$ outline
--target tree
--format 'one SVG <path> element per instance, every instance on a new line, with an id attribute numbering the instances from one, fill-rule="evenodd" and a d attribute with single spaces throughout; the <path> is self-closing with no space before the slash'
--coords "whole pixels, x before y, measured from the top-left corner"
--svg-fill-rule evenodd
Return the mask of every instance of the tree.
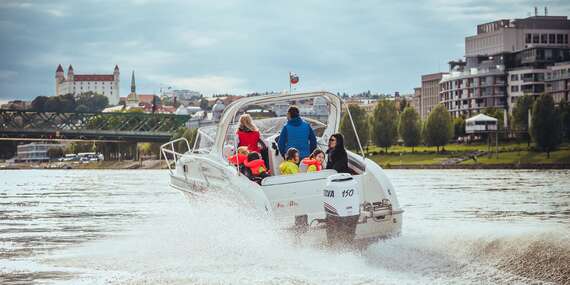
<path id="1" fill-rule="evenodd" d="M 367 117 L 365 110 L 354 104 L 350 104 L 348 107 L 352 116 L 353 121 L 355 125 L 358 136 L 363 147 L 368 144 L 369 136 L 369 127 Z M 342 118 L 340 126 L 340 131 L 344 137 L 344 142 L 346 147 L 353 150 L 358 148 L 358 142 L 355 135 L 355 132 L 351 123 L 347 112 L 345 112 Z"/>
<path id="2" fill-rule="evenodd" d="M 457 138 L 461 137 L 465 135 L 465 119 L 462 117 L 457 117 L 453 119 L 453 121 L 454 137 Z"/>
<path id="3" fill-rule="evenodd" d="M 108 99 L 106 96 L 95 93 L 91 91 L 90 91 L 79 94 L 78 97 L 77 95 L 76 102 L 77 106 L 83 105 L 88 108 L 88 112 L 99 112 L 109 105 Z"/>
<path id="4" fill-rule="evenodd" d="M 518 98 L 512 112 L 513 116 L 513 127 L 518 131 L 523 131 L 528 132 L 528 112 L 533 106 L 534 100 L 532 96 L 528 95 L 523 96 Z"/>
<path id="5" fill-rule="evenodd" d="M 192 129 L 184 127 L 179 127 L 175 132 L 171 139 L 172 140 L 174 140 L 182 137 L 187 139 L 189 143 L 190 147 L 192 147 L 194 143 L 197 136 L 197 129 Z M 187 147 L 183 141 L 176 143 L 175 148 L 177 152 L 183 152 L 187 150 Z"/>
<path id="6" fill-rule="evenodd" d="M 75 112 L 81 112 L 79 113 L 89 112 L 89 108 L 87 106 L 83 105 L 79 105 L 75 108 Z"/>
<path id="7" fill-rule="evenodd" d="M 45 110 L 45 104 L 47 101 L 49 97 L 45 96 L 37 96 L 32 102 L 31 104 L 32 110 L 39 112 L 41 112 Z"/>
<path id="8" fill-rule="evenodd" d="M 399 111 L 400 113 L 404 111 L 409 105 L 409 104 L 405 97 L 401 97 L 402 99 L 400 100 L 399 107 Z"/>
<path id="9" fill-rule="evenodd" d="M 400 136 L 403 140 L 405 145 L 412 147 L 412 152 L 414 151 L 414 147 L 418 145 L 421 141 L 421 125 L 420 121 L 419 116 L 416 110 L 411 107 L 406 107 L 400 116 L 399 125 L 399 132 Z"/>
<path id="10" fill-rule="evenodd" d="M 445 146 L 448 142 L 453 136 L 453 126 L 450 114 L 444 105 L 438 104 L 429 114 L 425 128 L 425 138 L 428 145 L 435 146 L 437 147 L 437 152 L 439 152 L 439 146 Z"/>
<path id="11" fill-rule="evenodd" d="M 74 95 L 74 94 L 69 93 L 64 95 L 58 96 L 59 98 L 59 102 L 60 106 L 59 108 L 61 112 L 71 112 L 75 111 L 76 105 L 76 101 Z"/>
<path id="12" fill-rule="evenodd" d="M 201 97 L 199 106 L 202 110 L 207 111 L 209 108 L 209 103 L 207 99 L 203 98 L 202 99 Z"/>
<path id="13" fill-rule="evenodd" d="M 494 107 L 489 107 L 485 109 L 484 109 L 483 113 L 486 115 L 496 118 L 498 120 L 497 125 L 498 123 L 498 128 L 499 130 L 504 128 L 504 110 Z"/>
<path id="14" fill-rule="evenodd" d="M 397 110 L 394 102 L 386 100 L 379 100 L 374 110 L 373 115 L 372 129 L 374 142 L 380 147 L 384 147 L 386 152 L 389 147 L 396 142 L 398 133 L 397 132 L 397 123 L 398 119 Z"/>
<path id="15" fill-rule="evenodd" d="M 561 119 L 558 110 L 555 108 L 552 96 L 548 95 L 541 95 L 533 105 L 531 123 L 531 136 L 538 148 L 547 153 L 547 158 L 550 158 L 550 152 L 556 149 L 561 142 L 562 132 Z"/>
<path id="16" fill-rule="evenodd" d="M 49 149 L 48 147 L 47 153 L 48 157 L 53 160 L 61 157 L 64 155 L 64 151 L 63 148 L 59 147 L 50 147 Z"/>
<path id="17" fill-rule="evenodd" d="M 61 102 L 59 96 L 55 96 L 51 97 L 48 97 L 47 101 L 45 103 L 44 107 L 44 111 L 49 112 L 62 112 L 64 111 L 62 108 Z"/>
<path id="18" fill-rule="evenodd" d="M 560 102 L 559 107 L 560 114 L 562 123 L 562 137 L 566 139 L 566 140 L 570 140 L 570 102 L 569 102 L 564 99 Z"/>

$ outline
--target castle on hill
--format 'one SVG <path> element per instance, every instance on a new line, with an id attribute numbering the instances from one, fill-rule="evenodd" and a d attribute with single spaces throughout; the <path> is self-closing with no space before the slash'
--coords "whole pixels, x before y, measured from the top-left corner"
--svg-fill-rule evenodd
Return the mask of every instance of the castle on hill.
<path id="1" fill-rule="evenodd" d="M 56 82 L 56 95 L 74 94 L 75 95 L 91 91 L 95 93 L 103 95 L 107 97 L 109 101 L 109 105 L 118 105 L 120 96 L 119 93 L 119 78 L 120 76 L 119 67 L 116 65 L 112 74 L 75 74 L 72 66 L 70 65 L 67 72 L 67 76 L 65 76 L 64 71 L 61 65 L 58 65 L 55 76 Z"/>

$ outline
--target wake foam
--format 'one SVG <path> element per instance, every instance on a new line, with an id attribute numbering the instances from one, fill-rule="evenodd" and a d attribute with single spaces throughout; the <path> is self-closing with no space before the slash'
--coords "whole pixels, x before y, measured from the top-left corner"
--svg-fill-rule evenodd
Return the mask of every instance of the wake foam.
<path id="1" fill-rule="evenodd" d="M 270 284 L 422 284 L 437 283 L 441 284 L 476 283 L 499 284 L 527 284 L 538 280 L 563 284 L 569 283 L 570 244 L 568 235 L 560 236 L 566 229 L 547 229 L 539 231 L 534 228 L 514 226 L 498 228 L 496 224 L 464 224 L 454 221 L 448 226 L 444 220 L 428 224 L 423 221 L 406 221 L 402 237 L 377 242 L 362 250 L 339 250 L 319 248 L 298 244 L 293 236 L 276 228 L 269 218 L 252 209 L 245 208 L 224 197 L 209 197 L 187 203 L 178 203 L 163 209 L 161 217 L 151 219 L 142 225 L 134 226 L 125 233 L 60 252 L 43 261 L 61 270 L 71 272 L 81 271 L 77 279 L 61 282 L 71 284 Z"/>

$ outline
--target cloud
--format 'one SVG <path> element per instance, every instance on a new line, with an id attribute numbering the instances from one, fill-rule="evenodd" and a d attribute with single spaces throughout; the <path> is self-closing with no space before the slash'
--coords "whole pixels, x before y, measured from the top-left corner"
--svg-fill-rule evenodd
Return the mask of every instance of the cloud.
<path id="1" fill-rule="evenodd" d="M 50 15 L 56 17 L 61 17 L 65 16 L 64 12 L 62 10 L 54 8 L 48 8 L 50 9 L 46 9 L 45 12 Z"/>
<path id="2" fill-rule="evenodd" d="M 180 39 L 186 44 L 190 47 L 199 48 L 209 47 L 212 46 L 217 43 L 216 39 L 196 32 L 190 31 L 180 34 L 179 35 Z"/>
<path id="3" fill-rule="evenodd" d="M 0 70 L 0 82 L 3 81 L 11 81 L 15 79 L 17 77 L 18 73 L 18 72 L 10 70 Z"/>
<path id="4" fill-rule="evenodd" d="M 475 33 L 477 24 L 504 18 L 522 18 L 535 6 L 543 7 L 544 0 L 502 1 L 496 0 L 356 1 L 256 1 L 254 6 L 245 0 L 211 1 L 128 0 L 124 1 L 98 0 L 81 1 L 61 0 L 42 1 L 20 0 L 0 0 L 0 63 L 0 69 L 17 73 L 4 72 L 0 81 L 1 97 L 29 99 L 41 94 L 50 96 L 54 91 L 54 71 L 58 64 L 74 66 L 77 73 L 110 73 L 117 63 L 121 71 L 121 94 L 129 94 L 130 71 L 136 70 L 137 90 L 144 94 L 159 90 L 161 85 L 168 84 L 176 88 L 188 88 L 208 94 L 282 90 L 287 87 L 287 72 L 294 71 L 301 76 L 300 92 L 318 89 L 352 93 L 364 91 L 409 93 L 420 83 L 420 75 L 445 70 L 447 60 L 463 56 L 463 38 Z M 570 1 L 552 0 L 547 2 L 551 15 L 569 15 Z"/>
<path id="5" fill-rule="evenodd" d="M 162 78 L 165 83 L 172 86 L 177 89 L 185 89 L 196 90 L 206 95 L 226 93 L 241 94 L 248 92 L 243 86 L 247 83 L 243 79 L 231 77 L 227 77 L 216 75 L 205 75 L 203 76 L 188 77 L 168 78 Z"/>

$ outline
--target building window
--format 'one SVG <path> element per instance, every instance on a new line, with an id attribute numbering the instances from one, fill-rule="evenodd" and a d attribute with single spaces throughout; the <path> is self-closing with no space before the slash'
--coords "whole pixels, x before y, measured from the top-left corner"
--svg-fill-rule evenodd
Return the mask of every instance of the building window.
<path id="1" fill-rule="evenodd" d="M 518 75 L 519 74 L 512 74 L 511 77 L 511 81 L 518 81 L 519 80 Z"/>
<path id="2" fill-rule="evenodd" d="M 533 34 L 532 37 L 532 42 L 536 44 L 539 43 L 539 34 Z"/>
<path id="3" fill-rule="evenodd" d="M 541 36 L 541 43 L 546 44 L 547 42 L 547 34 L 543 34 L 539 35 Z"/>
<path id="4" fill-rule="evenodd" d="M 551 44 L 555 44 L 555 34 L 549 34 L 549 43 Z"/>
<path id="5" fill-rule="evenodd" d="M 564 44 L 568 44 L 569 40 L 568 42 L 568 34 L 564 34 Z"/>
<path id="6" fill-rule="evenodd" d="M 113 88 L 111 85 L 110 87 L 111 91 Z"/>
<path id="7" fill-rule="evenodd" d="M 528 33 L 524 36 L 526 36 L 525 39 L 525 43 L 530 44 L 528 43 L 532 43 L 531 42 L 532 35 Z"/>
<path id="8" fill-rule="evenodd" d="M 517 92 L 519 91 L 519 87 L 518 85 L 514 85 L 512 86 L 511 87 L 511 92 Z"/>
<path id="9" fill-rule="evenodd" d="M 545 59 L 548 60 L 552 59 L 553 57 L 553 53 L 551 49 L 545 49 Z"/>
<path id="10" fill-rule="evenodd" d="M 558 34 L 556 35 L 557 39 L 557 44 L 563 44 L 563 34 Z"/>

